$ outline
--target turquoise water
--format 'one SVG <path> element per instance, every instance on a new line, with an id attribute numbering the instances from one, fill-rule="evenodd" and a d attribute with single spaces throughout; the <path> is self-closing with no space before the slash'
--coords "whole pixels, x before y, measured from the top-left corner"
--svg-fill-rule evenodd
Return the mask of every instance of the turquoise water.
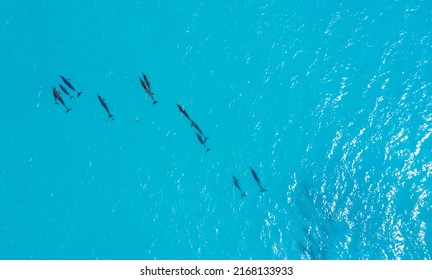
<path id="1" fill-rule="evenodd" d="M 142 1 L 47 1 L 4 1 L 0 14 L 1 67 L 0 138 L 0 259 L 432 259 L 431 161 L 432 139 L 432 67 L 432 1 Z M 66 76 L 83 95 L 77 98 L 62 97 L 71 110 L 67 115 L 62 105 L 55 105 L 51 88 L 61 83 L 59 75 Z M 189 123 L 175 104 L 180 103 L 209 138 L 206 143 L 211 150 L 206 154 Z M 139 83 L 141 72 L 148 76 L 158 104 L 154 105 Z M 110 122 L 95 93 L 102 95 L 116 119 Z M 256 170 L 267 192 L 261 193 L 250 172 L 250 166 Z M 236 176 L 247 197 L 242 198 L 232 182 L 232 175 Z"/>

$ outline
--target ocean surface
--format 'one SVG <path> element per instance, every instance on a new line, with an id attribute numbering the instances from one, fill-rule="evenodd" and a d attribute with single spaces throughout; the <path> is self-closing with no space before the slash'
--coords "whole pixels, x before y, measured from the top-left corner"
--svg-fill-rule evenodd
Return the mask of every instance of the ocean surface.
<path id="1" fill-rule="evenodd" d="M 321 1 L 100 1 L 3 1 L 0 13 L 0 259 L 354 259 L 432 259 L 432 205 L 431 201 L 432 149 L 432 1 Z M 175 105 L 182 106 L 208 139 L 205 143 L 209 151 L 197 139 L 197 130 Z M 148 77 L 156 105 L 139 83 L 143 73 Z M 52 86 L 58 90 L 70 112 L 61 104 L 54 104 Z M 109 120 L 96 95 L 102 96 L 115 120 Z M 249 168 L 255 170 L 265 192 L 261 192 Z M 65 76 L 81 96 L 66 86 L 59 76 Z M 232 176 L 236 177 L 245 196 L 234 186 Z M 59 83 L 68 89 L 72 99 L 60 90 Z"/>

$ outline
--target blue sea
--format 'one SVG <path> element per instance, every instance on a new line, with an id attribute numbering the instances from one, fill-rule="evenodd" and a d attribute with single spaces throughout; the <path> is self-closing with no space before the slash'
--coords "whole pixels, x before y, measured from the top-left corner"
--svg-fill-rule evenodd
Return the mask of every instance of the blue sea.
<path id="1" fill-rule="evenodd" d="M 332 0 L 228 1 L 106 1 L 24 0 L 2 2 L 0 13 L 0 132 L 0 259 L 137 259 L 180 260 L 347 259 L 432 259 L 432 137 L 432 2 L 427 0 L 393 1 L 336 1 Z M 180 112 L 177 103 L 201 129 L 205 147 L 197 138 L 198 129 Z M 148 79 L 156 105 L 140 83 L 144 73 Z M 98 97 L 102 97 L 114 119 L 110 120 Z M 53 86 L 60 93 L 65 106 L 53 97 Z M 68 79 L 80 96 L 63 82 L 60 75 Z M 255 171 L 264 193 L 252 175 L 251 167 Z M 234 185 L 232 176 L 236 176 L 241 191 Z M 60 89 L 59 84 L 67 89 L 72 99 Z"/>

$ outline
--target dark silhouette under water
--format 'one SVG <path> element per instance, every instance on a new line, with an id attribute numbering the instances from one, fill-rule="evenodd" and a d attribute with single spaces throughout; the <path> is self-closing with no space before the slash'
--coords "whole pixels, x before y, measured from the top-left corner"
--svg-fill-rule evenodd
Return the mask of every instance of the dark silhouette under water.
<path id="1" fill-rule="evenodd" d="M 239 184 L 239 182 L 237 178 L 233 175 L 232 174 L 233 182 L 235 186 L 241 193 L 241 197 L 243 197 L 247 196 L 247 193 L 242 190 Z"/>
<path id="2" fill-rule="evenodd" d="M 114 119 L 114 118 L 113 114 L 111 114 L 109 109 L 103 98 L 98 94 L 97 95 L 99 100 L 101 104 L 104 108 L 108 114 L 108 120 L 109 118 L 112 122 Z"/>
<path id="3" fill-rule="evenodd" d="M 267 191 L 267 189 L 263 187 L 261 181 L 258 176 L 255 170 L 251 167 L 250 168 L 251 172 L 260 189 L 261 192 L 263 192 Z"/>
<path id="4" fill-rule="evenodd" d="M 142 73 L 143 77 L 143 79 L 139 78 L 141 84 L 148 95 L 153 101 L 153 104 L 157 104 L 158 102 L 158 101 L 154 99 L 154 94 L 151 90 L 151 86 L 149 81 L 147 77 L 144 73 Z"/>
<path id="5" fill-rule="evenodd" d="M 59 104 L 56 101 L 58 100 L 66 109 L 66 113 L 68 113 L 71 109 L 72 108 L 68 108 L 61 96 L 60 94 L 55 87 L 52 87 L 53 92 L 55 101 L 55 104 Z"/>
<path id="6" fill-rule="evenodd" d="M 60 75 L 59 75 L 63 82 L 71 89 L 77 93 L 77 97 L 79 97 L 82 93 L 83 92 L 78 92 L 70 82 L 69 80 L 71 79 L 69 79 L 64 77 Z"/>

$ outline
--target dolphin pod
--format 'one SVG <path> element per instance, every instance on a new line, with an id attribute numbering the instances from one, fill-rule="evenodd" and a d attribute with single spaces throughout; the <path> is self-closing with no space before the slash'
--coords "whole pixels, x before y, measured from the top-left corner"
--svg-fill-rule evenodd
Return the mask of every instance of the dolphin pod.
<path id="1" fill-rule="evenodd" d="M 72 109 L 68 108 L 68 107 L 65 103 L 63 99 L 60 94 L 55 87 L 52 87 L 53 95 L 54 93 L 55 104 L 59 104 L 57 103 L 57 99 L 66 109 L 66 113 L 67 113 Z"/>
<path id="2" fill-rule="evenodd" d="M 81 92 L 76 91 L 73 85 L 71 84 L 70 79 L 66 78 L 63 76 L 59 75 L 62 80 L 66 85 L 68 87 L 72 90 L 77 93 L 77 97 L 78 97 L 83 93 Z"/>
<path id="3" fill-rule="evenodd" d="M 139 78 L 141 84 L 144 89 L 149 97 L 153 100 L 153 104 L 157 104 L 159 102 L 154 99 L 154 93 L 152 92 L 150 83 L 147 77 L 144 73 L 142 73 L 143 79 Z"/>
<path id="4" fill-rule="evenodd" d="M 190 127 L 194 128 L 196 136 L 200 144 L 204 147 L 206 152 L 211 150 L 206 143 L 209 138 L 203 131 L 199 125 L 192 119 L 184 107 L 176 102 L 177 107 L 181 113 L 190 123 Z M 147 94 L 153 101 L 152 105 L 159 103 L 154 97 L 154 94 L 151 88 L 150 82 L 146 74 L 142 73 L 142 77 L 138 77 L 141 85 Z M 77 94 L 77 99 L 83 92 L 78 92 L 71 83 L 69 78 L 59 75 L 66 87 L 61 84 L 59 86 L 62 92 L 67 95 L 72 99 L 74 96 L 70 94 L 67 88 L 71 89 L 73 91 Z M 66 109 L 66 113 L 71 112 L 71 108 L 67 106 L 60 93 L 55 87 L 52 87 L 54 98 L 54 104 L 58 104 L 59 101 Z M 268 191 L 263 185 L 259 177 L 257 172 L 251 167 L 249 167 L 251 173 L 253 178 L 257 184 L 261 193 Z M 97 97 L 101 105 L 104 109 L 108 115 L 108 119 L 112 121 L 114 120 L 114 116 L 111 112 L 107 104 L 104 99 L 101 95 L 97 93 Z M 238 178 L 232 175 L 233 184 L 240 192 L 241 197 L 246 197 L 247 193 L 241 188 Z"/>

